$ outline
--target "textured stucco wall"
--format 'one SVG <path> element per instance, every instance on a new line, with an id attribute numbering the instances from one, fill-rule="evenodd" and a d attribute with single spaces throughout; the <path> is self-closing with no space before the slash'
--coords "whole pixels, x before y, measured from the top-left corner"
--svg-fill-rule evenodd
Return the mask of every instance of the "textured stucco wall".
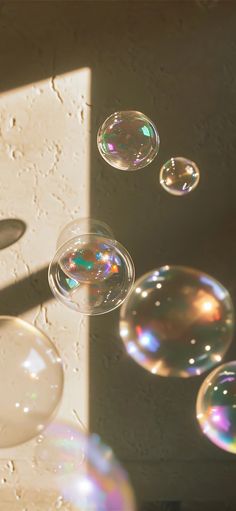
<path id="1" fill-rule="evenodd" d="M 22 238 L 14 244 L 2 250 L 0 260 L 1 285 L 0 296 L 0 314 L 18 315 L 43 330 L 51 339 L 57 347 L 62 358 L 65 376 L 64 394 L 57 417 L 63 421 L 71 421 L 80 425 L 88 425 L 88 320 L 53 300 L 47 285 L 47 267 L 56 250 L 56 242 L 61 228 L 73 218 L 89 216 L 90 106 L 90 83 L 91 73 L 87 67 L 64 75 L 56 76 L 2 93 L 0 103 L 0 219 L 19 219 L 26 223 L 26 229 Z M 37 497 L 24 493 L 24 486 L 21 482 L 23 474 L 28 486 L 30 476 L 30 489 L 34 488 L 31 479 L 33 475 L 29 464 L 34 452 L 35 440 L 17 448 L 0 450 L 0 509 L 5 509 L 8 504 L 12 510 L 17 504 L 22 510 L 22 502 L 34 502 Z M 45 504 L 40 503 L 43 509 L 48 509 Z M 34 483 L 38 487 L 36 473 Z M 20 288 L 14 287 L 20 282 Z M 12 30 L 9 23 L 8 30 Z"/>
<path id="2" fill-rule="evenodd" d="M 106 221 L 133 256 L 138 276 L 156 266 L 168 263 L 184 264 L 199 268 L 215 276 L 227 286 L 235 300 L 235 264 L 236 254 L 235 231 L 235 131 L 236 103 L 235 99 L 236 3 L 220 0 L 216 2 L 193 1 L 111 2 L 2 2 L 0 10 L 0 54 L 2 99 L 0 107 L 2 122 L 1 180 L 6 191 L 2 194 L 1 218 L 15 214 L 28 223 L 26 234 L 19 243 L 2 252 L 2 287 L 47 263 L 53 252 L 58 228 L 77 213 L 84 196 L 83 185 L 87 186 L 90 159 L 90 201 L 83 202 L 82 210 L 89 207 L 93 216 Z M 91 429 L 101 434 L 128 467 L 139 501 L 170 500 L 227 500 L 236 498 L 235 475 L 235 457 L 219 450 L 201 436 L 195 421 L 195 398 L 202 378 L 185 381 L 158 378 L 144 371 L 127 358 L 118 335 L 118 310 L 111 314 L 89 320 L 90 357 L 89 400 Z M 131 108 L 143 111 L 155 121 L 160 130 L 161 148 L 158 157 L 150 167 L 133 174 L 119 172 L 106 165 L 99 157 L 96 147 L 96 132 L 103 119 L 115 110 Z M 41 299 L 42 305 L 24 316 L 42 326 L 58 344 L 68 361 L 68 369 L 74 357 L 73 338 L 80 322 L 69 310 L 64 310 L 53 302 L 47 308 L 44 303 L 44 285 L 40 276 L 36 293 Z M 201 169 L 201 179 L 198 190 L 182 199 L 169 196 L 158 186 L 158 174 L 161 163 L 173 155 L 184 155 L 196 161 Z M 81 73 L 69 87 L 64 77 L 51 79 L 84 67 L 91 68 L 91 99 L 87 95 L 87 82 Z M 22 141 L 23 132 L 16 132 L 11 120 L 19 107 L 19 125 L 28 126 L 27 139 L 34 141 L 26 151 Z M 26 184 L 37 191 L 35 203 L 22 202 L 20 194 L 25 193 Z M 91 147 L 88 146 L 88 124 L 83 125 L 82 109 L 86 120 L 91 112 Z M 76 398 L 79 406 L 80 395 L 68 392 L 69 409 Z M 227 358 L 235 357 L 235 343 Z M 42 192 L 45 183 L 52 197 Z M 15 88 L 31 83 L 23 92 Z M 68 331 L 61 330 L 62 323 L 68 327 Z M 32 301 L 35 295 L 27 288 Z M 12 175 L 21 174 L 13 182 Z"/>

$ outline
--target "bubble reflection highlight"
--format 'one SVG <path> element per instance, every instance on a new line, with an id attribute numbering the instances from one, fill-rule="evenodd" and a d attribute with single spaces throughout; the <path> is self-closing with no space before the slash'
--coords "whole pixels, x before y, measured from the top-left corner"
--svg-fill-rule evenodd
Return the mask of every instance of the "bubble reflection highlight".
<path id="1" fill-rule="evenodd" d="M 105 120 L 99 129 L 97 137 L 97 143 L 99 152 L 106 162 L 112 166 L 120 170 L 133 171 L 140 169 L 150 164 L 158 153 L 160 142 L 159 135 L 153 122 L 145 115 L 136 111 L 121 111 L 113 114 Z"/>
<path id="2" fill-rule="evenodd" d="M 210 373 L 204 381 L 199 391 L 197 399 L 196 411 L 198 420 L 203 433 L 218 447 L 228 452 L 236 454 L 236 360 L 222 365 Z"/>
<path id="3" fill-rule="evenodd" d="M 102 443 L 100 439 L 97 435 L 88 435 L 83 432 L 74 426 L 55 423 L 47 432 L 47 436 L 37 445 L 35 452 L 35 456 L 36 462 L 41 468 L 56 467 L 55 476 L 57 487 L 65 502 L 73 505 L 73 509 L 80 511 L 135 511 L 135 498 L 127 475 L 125 471 L 116 459 L 111 449 Z M 52 459 L 52 463 L 47 464 Z"/>
<path id="4" fill-rule="evenodd" d="M 152 373 L 164 376 L 190 377 L 199 375 L 221 361 L 231 342 L 233 333 L 233 305 L 229 294 L 225 287 L 212 277 L 194 269 L 178 266 L 165 266 L 148 273 L 141 277 L 136 283 L 126 302 L 122 306 L 120 314 L 120 334 L 129 355 L 139 364 Z"/>

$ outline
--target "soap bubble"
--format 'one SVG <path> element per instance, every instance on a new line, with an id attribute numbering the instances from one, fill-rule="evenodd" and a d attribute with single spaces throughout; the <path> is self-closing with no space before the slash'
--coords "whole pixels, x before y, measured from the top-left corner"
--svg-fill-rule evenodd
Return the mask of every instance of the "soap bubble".
<path id="1" fill-rule="evenodd" d="M 73 426 L 66 423 L 52 422 L 42 435 L 39 436 L 37 440 L 37 445 L 35 449 L 35 458 L 38 466 L 43 469 L 51 473 L 61 475 L 76 471 L 80 465 L 84 462 L 85 456 L 83 445 L 83 434 Z"/>
<path id="2" fill-rule="evenodd" d="M 210 373 L 201 385 L 198 395 L 196 408 L 198 421 L 203 432 L 215 445 L 226 451 L 236 454 L 236 390 L 236 361 L 223 364 Z"/>
<path id="3" fill-rule="evenodd" d="M 119 270 L 122 266 L 122 262 L 117 252 L 117 248 L 110 241 L 106 242 L 105 239 L 89 234 L 80 237 L 68 244 L 68 248 L 63 250 L 63 255 L 60 259 L 60 264 L 61 268 L 69 277 L 79 281 L 81 283 L 85 282 L 89 283 L 93 283 L 97 280 L 102 281 L 111 277 L 115 274 L 119 274 Z"/>
<path id="4" fill-rule="evenodd" d="M 62 362 L 56 349 L 47 337 L 35 327 L 16 317 L 0 316 L 0 386 L 1 390 L 0 397 L 0 448 L 12 447 L 27 441 L 38 435 L 42 431 L 52 418 L 61 399 L 63 387 L 63 375 Z"/>
<path id="5" fill-rule="evenodd" d="M 97 435 L 87 435 L 79 429 L 74 426 L 54 423 L 45 433 L 44 437 L 35 449 L 35 460 L 41 469 L 44 467 L 46 471 L 51 472 L 52 467 L 55 474 L 55 482 L 64 502 L 72 504 L 73 510 L 84 511 L 135 511 L 135 501 L 132 489 L 127 474 L 115 458 L 111 449 L 104 445 Z"/>
<path id="6" fill-rule="evenodd" d="M 199 182 L 200 176 L 200 172 L 196 164 L 192 161 L 188 159 L 181 157 L 175 157 L 167 161 L 162 167 L 160 173 L 160 183 L 164 189 L 168 192 L 173 195 L 180 196 L 184 195 L 190 192 L 196 188 Z"/>
<path id="7" fill-rule="evenodd" d="M 158 153 L 160 142 L 159 135 L 156 127 L 152 121 L 142 113 L 135 111 L 121 111 L 113 114 L 107 118 L 98 130 L 97 141 L 99 151 L 101 155 L 107 163 L 116 168 L 121 170 L 132 171 L 140 169 L 150 164 L 154 159 Z"/>
<path id="8" fill-rule="evenodd" d="M 233 305 L 228 291 L 215 279 L 197 270 L 179 266 L 165 266 L 147 273 L 136 282 L 126 302 L 122 306 L 120 314 L 120 333 L 128 353 L 136 362 L 154 374 L 165 376 L 173 376 L 186 377 L 199 375 L 221 361 L 232 340 L 233 328 Z"/>
<path id="9" fill-rule="evenodd" d="M 60 248 L 61 245 L 75 237 L 77 237 L 83 234 L 96 234 L 110 239 L 114 239 L 114 234 L 110 228 L 105 222 L 95 219 L 88 217 L 83 218 L 78 218 L 70 222 L 64 227 L 59 236 L 57 242 L 57 248 Z"/>
<path id="10" fill-rule="evenodd" d="M 59 248 L 49 268 L 49 283 L 52 291 L 57 299 L 69 307 L 79 312 L 90 315 L 102 314 L 111 311 L 120 305 L 125 299 L 130 291 L 134 281 L 134 267 L 133 262 L 128 252 L 121 244 L 116 241 L 92 233 L 90 234 L 84 234 L 68 241 Z"/>

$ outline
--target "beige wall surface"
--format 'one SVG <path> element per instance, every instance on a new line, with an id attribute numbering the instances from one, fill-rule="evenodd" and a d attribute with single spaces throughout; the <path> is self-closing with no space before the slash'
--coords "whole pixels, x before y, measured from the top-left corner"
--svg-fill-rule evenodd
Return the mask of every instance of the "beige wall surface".
<path id="1" fill-rule="evenodd" d="M 47 271 L 48 265 L 56 250 L 56 244 L 59 233 L 66 223 L 77 217 L 85 217 L 89 215 L 90 110 L 91 71 L 86 67 L 56 76 L 52 75 L 45 79 L 31 83 L 2 92 L 0 102 L 0 220 L 19 219 L 26 224 L 26 231 L 20 240 L 1 251 L 0 265 L 1 279 L 1 313 L 13 315 L 16 313 L 46 333 L 56 346 L 63 360 L 65 379 L 63 398 L 57 416 L 58 420 L 67 421 L 88 427 L 88 320 L 53 300 L 49 293 L 48 299 L 44 301 L 44 290 L 47 286 Z M 40 498 L 34 495 L 32 482 L 33 472 L 30 468 L 30 461 L 34 454 L 34 441 L 9 449 L 1 449 L 0 454 L 0 509 L 22 509 L 23 504 L 32 502 L 30 509 L 36 509 L 36 500 L 39 499 L 38 509 L 49 509 Z M 9 36 L 14 32 L 13 26 L 1 15 L 1 22 Z M 30 494 L 25 495 L 20 482 L 23 475 L 28 485 L 30 480 Z M 7 74 L 9 69 L 6 62 L 3 73 Z M 34 59 L 38 58 L 38 50 L 34 49 Z M 38 284 L 41 274 L 45 281 Z M 15 288 L 16 283 L 21 283 L 20 288 Z M 34 487 L 38 486 L 36 475 Z M 47 65 L 48 56 L 46 52 L 45 61 Z M 6 289 L 11 290 L 6 297 Z"/>

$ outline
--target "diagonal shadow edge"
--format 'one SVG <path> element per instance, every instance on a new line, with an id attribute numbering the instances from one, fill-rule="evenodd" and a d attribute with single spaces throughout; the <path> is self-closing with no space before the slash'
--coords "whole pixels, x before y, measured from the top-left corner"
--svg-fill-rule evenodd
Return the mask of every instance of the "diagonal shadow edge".
<path id="1" fill-rule="evenodd" d="M 36 307 L 43 303 L 50 301 L 54 298 L 50 289 L 48 282 L 48 266 L 44 266 L 37 271 L 32 273 L 16 282 L 13 283 L 0 290 L 0 315 L 19 315 Z"/>

